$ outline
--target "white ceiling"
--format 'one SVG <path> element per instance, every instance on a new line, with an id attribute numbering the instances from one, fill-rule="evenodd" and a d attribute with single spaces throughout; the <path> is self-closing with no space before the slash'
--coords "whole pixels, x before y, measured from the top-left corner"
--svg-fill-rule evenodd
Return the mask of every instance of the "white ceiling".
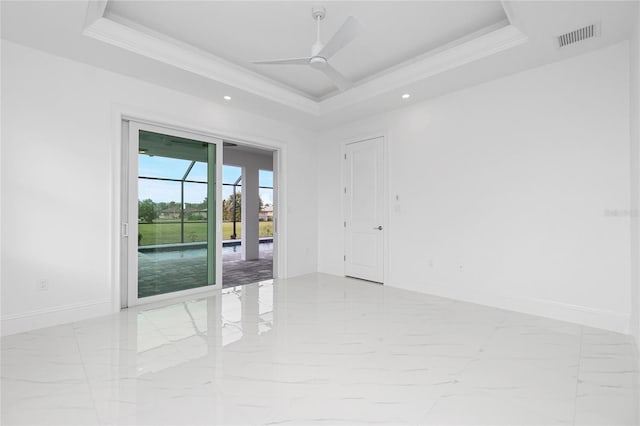
<path id="1" fill-rule="evenodd" d="M 312 4 L 307 2 L 240 2 L 166 1 L 158 2 L 109 0 L 104 16 L 119 22 L 130 21 L 200 49 L 286 85 L 315 99 L 327 96 L 337 89 L 320 73 L 308 66 L 256 65 L 250 61 L 307 57 L 316 38 L 315 23 L 311 14 Z M 500 1 L 432 1 L 428 2 L 336 2 L 326 4 L 327 15 L 321 22 L 321 41 L 326 42 L 349 16 L 356 16 L 365 27 L 354 41 L 331 59 L 332 65 L 354 82 L 359 82 L 385 70 L 410 60 L 431 50 L 489 26 L 499 23 L 507 18 Z"/>
<path id="2" fill-rule="evenodd" d="M 349 15 L 358 16 L 367 26 L 361 36 L 336 56 L 334 66 L 358 82 L 353 89 L 338 93 L 314 70 L 287 70 L 280 66 L 265 71 L 248 64 L 249 60 L 305 56 L 314 37 L 314 28 L 310 13 L 312 3 L 302 1 L 286 2 L 117 2 L 105 5 L 98 1 L 4 1 L 0 3 L 2 10 L 2 38 L 11 41 L 221 103 L 223 95 L 232 95 L 233 101 L 224 105 L 310 128 L 324 128 L 395 108 L 607 46 L 629 38 L 636 2 L 599 1 L 431 2 L 355 2 L 326 1 L 327 17 L 323 22 L 323 41 L 335 31 Z M 601 37 L 561 49 L 557 49 L 556 36 L 594 22 L 601 22 Z M 367 56 L 376 46 L 380 47 L 380 56 Z M 413 94 L 408 102 L 399 96 L 406 92 Z M 486 27 L 506 15 L 508 20 Z"/>

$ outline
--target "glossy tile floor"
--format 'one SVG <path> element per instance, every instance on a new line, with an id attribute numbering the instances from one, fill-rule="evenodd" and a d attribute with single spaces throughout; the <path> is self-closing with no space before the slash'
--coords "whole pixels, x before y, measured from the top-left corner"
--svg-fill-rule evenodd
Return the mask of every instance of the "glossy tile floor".
<path id="1" fill-rule="evenodd" d="M 220 291 L 207 297 L 185 299 L 133 309 L 114 315 L 2 338 L 2 424 L 405 424 L 495 424 L 508 425 L 603 424 L 637 424 L 638 401 L 637 366 L 630 337 L 567 323 L 404 291 L 356 280 L 316 274 L 280 282 L 255 284 Z"/>

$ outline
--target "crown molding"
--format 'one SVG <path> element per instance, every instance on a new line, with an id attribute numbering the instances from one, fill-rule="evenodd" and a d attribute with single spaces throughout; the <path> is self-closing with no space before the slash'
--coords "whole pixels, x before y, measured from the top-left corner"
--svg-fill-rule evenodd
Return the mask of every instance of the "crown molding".
<path id="1" fill-rule="evenodd" d="M 528 37 L 514 26 L 509 24 L 505 21 L 475 33 L 428 53 L 418 60 L 399 66 L 389 72 L 374 77 L 350 90 L 324 100 L 320 102 L 320 115 L 322 115 L 336 111 L 420 81 L 444 72 L 492 55 L 524 43 L 528 41 Z"/>
<path id="2" fill-rule="evenodd" d="M 297 109 L 315 116 L 319 116 L 319 106 L 317 102 L 299 94 L 290 89 L 282 87 L 270 80 L 190 45 L 156 34 L 151 31 L 145 31 L 102 16 L 95 19 L 87 19 L 88 23 L 83 31 L 84 35 L 199 75 L 256 95 Z"/>
<path id="3" fill-rule="evenodd" d="M 102 18 L 105 12 L 108 0 L 96 0 L 92 1 L 88 1 L 87 10 L 86 10 L 84 27 L 86 28 L 92 24 L 98 19 Z"/>
<path id="4" fill-rule="evenodd" d="M 106 0 L 89 2 L 85 22 L 84 35 L 204 77 L 317 117 L 326 115 L 421 81 L 447 71 L 503 51 L 527 42 L 528 37 L 513 24 L 513 13 L 507 13 L 508 19 L 461 38 L 412 60 L 408 61 L 358 83 L 351 89 L 320 99 L 305 96 L 294 89 L 193 46 L 171 38 L 118 16 L 105 16 Z M 512 12 L 508 2 L 501 3 L 506 11 Z"/>

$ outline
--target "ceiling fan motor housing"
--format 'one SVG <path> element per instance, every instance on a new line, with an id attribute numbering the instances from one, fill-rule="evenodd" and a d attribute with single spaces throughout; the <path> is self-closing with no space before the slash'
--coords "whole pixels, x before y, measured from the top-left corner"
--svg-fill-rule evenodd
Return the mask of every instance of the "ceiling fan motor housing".
<path id="1" fill-rule="evenodd" d="M 319 56 L 312 56 L 314 57 L 310 58 L 309 63 L 311 67 L 317 69 L 321 69 L 325 67 L 328 61 L 324 58 Z"/>

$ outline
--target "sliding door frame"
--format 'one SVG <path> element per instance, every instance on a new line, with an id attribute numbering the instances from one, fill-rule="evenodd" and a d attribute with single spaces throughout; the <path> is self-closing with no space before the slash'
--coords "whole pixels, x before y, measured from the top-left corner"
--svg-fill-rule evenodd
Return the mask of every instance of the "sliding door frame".
<path id="1" fill-rule="evenodd" d="M 133 306 L 196 293 L 208 290 L 222 288 L 222 223 L 220 219 L 222 212 L 221 204 L 222 188 L 222 181 L 223 143 L 222 139 L 156 125 L 134 121 L 129 121 L 129 131 L 127 155 L 128 167 L 126 181 L 128 185 L 127 196 L 127 214 L 124 229 L 127 248 L 127 295 L 126 306 Z M 207 246 L 207 250 L 214 250 L 215 274 L 214 285 L 208 284 L 199 287 L 139 298 L 138 293 L 138 242 L 136 237 L 138 233 L 138 222 L 137 207 L 138 201 L 139 135 L 140 131 L 145 131 L 208 143 L 216 145 L 215 172 L 215 239 L 214 247 Z M 208 181 L 207 186 L 212 183 Z"/>
<path id="2" fill-rule="evenodd" d="M 287 279 L 287 211 L 285 207 L 287 202 L 287 146 L 284 142 L 237 132 L 230 132 L 212 128 L 199 122 L 187 121 L 179 117 L 165 115 L 136 108 L 114 105 L 112 115 L 113 140 L 117 141 L 112 145 L 111 158 L 111 167 L 112 173 L 110 221 L 111 236 L 109 279 L 111 286 L 112 311 L 117 312 L 127 306 L 134 306 L 128 299 L 128 270 L 129 244 L 124 234 L 132 234 L 131 228 L 127 231 L 125 224 L 130 222 L 123 197 L 132 197 L 126 190 L 130 166 L 129 161 L 129 126 L 134 123 L 155 126 L 165 131 L 180 131 L 188 133 L 192 139 L 209 138 L 233 141 L 249 146 L 274 151 L 274 187 L 278 188 L 274 200 L 274 214 L 277 221 L 274 225 L 274 279 Z M 166 298 L 176 298 L 181 295 L 219 291 L 222 285 L 222 277 L 216 279 L 216 286 L 204 286 L 199 288 L 168 294 Z M 217 220 L 217 238 L 222 238 L 221 198 L 215 207 L 220 210 Z M 220 153 L 215 164 L 221 168 L 224 154 Z M 140 303 L 149 303 L 160 299 L 144 298 Z M 218 265 L 216 274 L 222 274 L 222 266 Z M 218 147 L 222 151 L 222 142 Z M 217 178 L 221 186 L 221 177 Z"/>

